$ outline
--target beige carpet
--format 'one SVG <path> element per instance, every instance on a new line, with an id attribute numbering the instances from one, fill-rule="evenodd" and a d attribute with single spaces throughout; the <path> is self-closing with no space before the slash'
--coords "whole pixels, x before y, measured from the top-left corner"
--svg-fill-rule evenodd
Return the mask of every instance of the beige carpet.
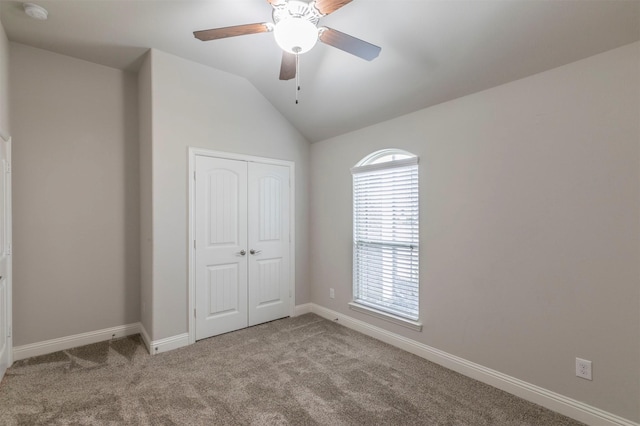
<path id="1" fill-rule="evenodd" d="M 155 356 L 148 355 L 138 336 L 100 343 L 17 362 L 8 371 L 0 386 L 0 425 L 7 425 L 314 425 L 575 425 L 579 423 L 491 387 L 458 374 L 312 314 L 281 320 L 201 341 L 194 345 Z"/>

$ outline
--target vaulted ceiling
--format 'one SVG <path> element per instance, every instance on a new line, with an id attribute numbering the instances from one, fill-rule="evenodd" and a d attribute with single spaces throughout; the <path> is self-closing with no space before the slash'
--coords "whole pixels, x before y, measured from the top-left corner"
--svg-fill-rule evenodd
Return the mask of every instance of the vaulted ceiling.
<path id="1" fill-rule="evenodd" d="M 24 14 L 21 2 L 3 0 L 0 4 L 0 16 L 9 40 L 120 69 L 135 71 L 147 49 L 154 48 L 246 78 L 312 143 L 433 105 L 563 65 L 640 39 L 640 0 L 470 0 L 355 0 L 322 19 L 320 25 L 331 27 L 382 47 L 379 58 L 369 62 L 322 43 L 300 57 L 301 92 L 299 104 L 295 104 L 295 80 L 279 81 L 281 54 L 271 32 L 204 42 L 194 39 L 193 30 L 271 21 L 272 6 L 264 0 L 35 0 L 49 11 L 49 20 L 35 21 Z"/>

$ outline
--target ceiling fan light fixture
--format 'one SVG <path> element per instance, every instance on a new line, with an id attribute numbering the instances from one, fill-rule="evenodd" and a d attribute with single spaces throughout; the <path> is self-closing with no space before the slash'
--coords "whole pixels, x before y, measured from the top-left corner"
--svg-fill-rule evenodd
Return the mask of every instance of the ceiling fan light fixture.
<path id="1" fill-rule="evenodd" d="M 314 47 L 318 39 L 318 28 L 313 23 L 306 19 L 295 17 L 283 19 L 276 24 L 274 30 L 274 36 L 277 43 L 283 50 L 290 53 L 301 54 L 306 52 Z"/>

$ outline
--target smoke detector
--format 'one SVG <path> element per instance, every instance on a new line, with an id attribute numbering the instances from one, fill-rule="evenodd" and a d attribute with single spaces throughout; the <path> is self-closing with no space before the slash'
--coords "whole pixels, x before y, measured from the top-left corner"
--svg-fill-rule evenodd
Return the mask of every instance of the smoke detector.
<path id="1" fill-rule="evenodd" d="M 48 11 L 42 7 L 38 5 L 31 3 L 24 3 L 23 5 L 25 13 L 30 17 L 37 20 L 46 20 L 48 17 Z"/>

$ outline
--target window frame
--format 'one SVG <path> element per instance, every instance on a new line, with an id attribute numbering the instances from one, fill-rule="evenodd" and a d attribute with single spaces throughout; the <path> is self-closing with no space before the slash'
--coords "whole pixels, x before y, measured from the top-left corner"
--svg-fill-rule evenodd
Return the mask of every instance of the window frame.
<path id="1" fill-rule="evenodd" d="M 418 165 L 419 161 L 417 156 L 409 152 L 397 149 L 385 149 L 371 153 L 364 158 L 351 170 L 353 178 L 352 182 L 353 220 L 353 298 L 349 305 L 350 309 L 386 320 L 418 331 L 422 330 L 422 324 L 419 320 L 420 293 L 419 288 L 419 189 L 418 181 L 419 175 Z M 358 197 L 360 197 L 356 183 L 357 175 L 374 175 L 378 172 L 384 173 L 391 170 L 404 168 L 410 179 L 407 185 L 411 195 L 405 198 L 396 197 L 392 198 L 393 203 L 400 201 L 411 204 L 410 211 L 415 218 L 415 223 L 410 224 L 411 236 L 409 241 L 401 237 L 398 243 L 395 233 L 391 240 L 385 237 L 379 237 L 377 241 L 358 239 L 358 232 L 368 234 L 371 230 L 381 232 L 386 225 L 370 228 L 361 226 L 362 216 L 358 216 Z M 367 296 L 358 292 L 364 286 L 360 280 L 363 275 L 361 267 L 382 266 L 382 263 L 367 265 L 367 260 L 363 261 L 360 257 L 369 250 L 378 247 L 380 253 L 385 252 L 387 256 L 392 252 L 392 260 L 380 260 L 386 267 L 388 263 L 396 264 L 399 260 L 405 263 L 409 258 L 410 289 L 417 291 L 417 296 L 411 298 L 411 306 L 415 305 L 415 309 L 397 304 L 392 304 L 371 302 L 371 298 L 364 300 Z M 393 292 L 397 290 L 398 275 L 402 275 L 394 266 L 391 279 Z M 391 224 L 394 230 L 396 226 L 395 210 Z M 363 245 L 370 248 L 362 249 Z M 395 183 L 400 186 L 404 183 Z M 381 209 L 386 207 L 378 205 Z M 369 274 L 367 270 L 363 274 Z M 370 290 L 374 287 L 369 286 Z"/>

